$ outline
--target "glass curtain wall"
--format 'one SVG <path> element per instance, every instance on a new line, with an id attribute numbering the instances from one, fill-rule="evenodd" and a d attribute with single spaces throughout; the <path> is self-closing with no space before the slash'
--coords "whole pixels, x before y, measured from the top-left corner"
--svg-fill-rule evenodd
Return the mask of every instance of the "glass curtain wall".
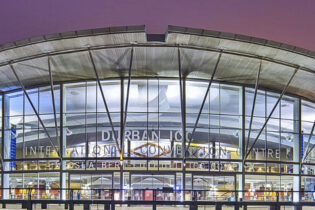
<path id="1" fill-rule="evenodd" d="M 60 191 L 53 191 L 54 188 L 78 186 L 86 188 L 86 196 L 97 196 L 92 190 L 92 186 L 98 186 L 117 189 L 123 187 L 133 188 L 141 186 L 133 180 L 141 179 L 160 181 L 177 189 L 200 189 L 200 183 L 206 182 L 205 188 L 211 190 L 215 184 L 215 173 L 224 174 L 223 185 L 217 189 L 241 189 L 248 190 L 243 199 L 270 200 L 274 196 L 266 192 L 276 190 L 286 191 L 282 200 L 310 199 L 306 194 L 300 197 L 292 192 L 300 189 L 313 190 L 314 181 L 315 141 L 312 130 L 315 119 L 315 103 L 284 95 L 271 116 L 270 114 L 280 95 L 269 91 L 259 90 L 253 107 L 255 89 L 234 85 L 213 83 L 208 94 L 205 95 L 209 81 L 193 80 L 185 81 L 184 93 L 185 107 L 181 107 L 180 84 L 177 79 L 138 79 L 132 78 L 128 87 L 128 79 L 116 79 L 101 81 L 101 90 L 96 81 L 65 83 L 54 87 L 56 109 L 54 114 L 50 87 L 43 87 L 26 90 L 32 103 L 22 91 L 6 93 L 1 97 L 1 139 L 1 151 L 4 162 L 1 179 L 2 187 L 8 188 L 1 193 L 6 198 L 25 198 L 25 192 L 18 188 L 49 188 L 49 192 L 38 190 L 33 193 L 39 198 L 48 197 L 56 200 L 62 196 Z M 170 172 L 174 173 L 165 181 L 158 173 Z M 185 129 L 185 145 L 183 145 L 183 129 Z M 200 110 L 203 100 L 205 102 L 202 110 Z M 245 155 L 244 171 L 242 162 Z M 298 171 L 302 165 L 301 175 Z M 99 174 L 94 176 L 94 170 Z M 233 182 L 225 181 L 231 178 Z"/>

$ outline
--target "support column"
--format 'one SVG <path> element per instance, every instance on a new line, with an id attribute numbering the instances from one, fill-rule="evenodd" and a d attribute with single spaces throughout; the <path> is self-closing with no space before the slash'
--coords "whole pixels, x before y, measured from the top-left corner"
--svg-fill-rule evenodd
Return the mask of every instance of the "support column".
<path id="1" fill-rule="evenodd" d="M 243 160 L 246 157 L 244 157 L 246 154 L 245 147 L 246 149 L 245 143 L 246 145 L 245 132 L 245 87 L 242 87 L 239 94 L 239 112 L 241 116 L 241 120 L 239 122 L 241 130 L 238 134 L 239 134 L 239 159 Z M 245 182 L 245 170 L 243 162 L 244 161 L 240 162 L 239 168 L 241 169 L 242 174 L 235 176 L 239 179 L 234 181 L 238 181 L 238 188 L 235 188 L 239 191 L 237 195 L 234 196 L 238 199 L 234 200 L 237 201 L 243 200 L 243 193 Z"/>
<path id="2" fill-rule="evenodd" d="M 302 210 L 302 206 L 294 206 L 294 210 Z"/>
<path id="3" fill-rule="evenodd" d="M 69 210 L 74 210 L 74 204 L 71 202 L 69 205 Z"/>
<path id="4" fill-rule="evenodd" d="M 182 120 L 183 125 L 182 138 L 182 149 L 181 147 L 182 152 L 182 156 L 183 160 L 182 165 L 182 178 L 183 182 L 182 186 L 183 194 L 183 200 L 185 201 L 186 180 L 186 102 L 186 83 L 184 78 L 183 81 L 183 88 L 182 93 L 183 91 L 182 102 L 183 103 L 182 106 L 183 108 L 182 113 L 183 111 L 182 115 L 183 119 Z"/>
<path id="5" fill-rule="evenodd" d="M 84 204 L 84 205 L 83 209 L 86 210 L 90 210 L 90 204 Z"/>
<path id="6" fill-rule="evenodd" d="M 115 204 L 113 204 L 115 203 L 111 204 L 111 210 L 115 210 Z"/>
<path id="7" fill-rule="evenodd" d="M 193 204 L 189 206 L 189 210 L 198 210 L 198 205 L 194 204 Z"/>
<path id="8" fill-rule="evenodd" d="M 294 138 L 293 139 L 294 143 L 293 152 L 293 161 L 301 163 L 303 154 L 299 152 L 303 150 L 303 145 L 301 136 L 299 134 L 301 130 L 300 123 L 300 117 L 301 109 L 299 100 L 295 100 L 294 105 L 294 133 L 298 134 L 294 134 Z M 300 174 L 301 168 L 300 170 L 300 165 L 294 165 L 293 172 L 295 174 L 299 174 L 299 176 L 294 176 L 293 185 L 293 191 L 300 191 Z M 300 193 L 298 192 L 294 192 L 293 195 L 293 202 L 299 202 L 300 198 Z"/>
<path id="9" fill-rule="evenodd" d="M 215 206 L 215 210 L 222 210 L 222 204 L 216 204 Z"/>
<path id="10" fill-rule="evenodd" d="M 125 188 L 124 187 L 123 178 L 123 169 L 124 161 L 123 163 L 124 147 L 124 138 L 125 140 L 124 129 L 124 103 L 125 99 L 124 86 L 124 80 L 122 76 L 120 83 L 121 92 L 120 109 L 120 130 L 118 135 L 120 136 L 120 151 L 119 155 L 120 161 L 119 167 L 120 165 L 120 181 L 119 190 L 120 188 L 119 195 L 119 199 L 122 200 L 123 200 L 123 193 L 121 189 Z"/>
<path id="11" fill-rule="evenodd" d="M 5 117 L 5 116 L 9 116 L 9 112 L 10 108 L 9 99 L 7 95 L 4 95 L 3 100 L 3 115 L 4 113 L 3 120 L 3 128 L 4 130 L 3 135 L 4 133 L 3 140 L 4 138 L 3 147 L 3 158 L 5 159 L 9 159 L 10 157 L 10 140 L 11 142 L 10 133 L 10 128 L 9 117 Z M 6 173 L 3 173 L 2 181 L 3 183 L 3 188 L 9 188 L 10 175 Z M 9 171 L 10 169 L 10 162 L 4 162 L 3 165 L 3 171 Z M 2 193 L 3 193 L 3 199 L 9 199 L 9 191 L 8 189 L 4 189 Z"/>
<path id="12" fill-rule="evenodd" d="M 64 157 L 66 149 L 66 130 L 64 130 L 64 126 L 62 126 L 66 124 L 66 119 L 64 114 L 66 111 L 66 97 L 65 99 L 66 94 L 66 90 L 63 84 L 61 84 L 60 87 L 60 132 L 60 154 L 62 158 L 63 156 Z M 60 199 L 62 200 L 66 200 L 66 194 L 67 190 L 64 189 L 67 188 L 66 177 L 66 173 L 61 172 L 65 169 L 66 169 L 66 163 L 61 158 L 62 162 L 60 164 L 60 185 L 62 189 L 61 191 L 61 195 Z M 70 188 L 70 186 L 67 187 Z"/>
<path id="13" fill-rule="evenodd" d="M 281 208 L 282 207 L 278 204 L 274 204 L 274 205 L 269 206 L 269 210 L 280 210 Z"/>
<path id="14" fill-rule="evenodd" d="M 104 210 L 110 210 L 110 204 L 104 204 Z"/>

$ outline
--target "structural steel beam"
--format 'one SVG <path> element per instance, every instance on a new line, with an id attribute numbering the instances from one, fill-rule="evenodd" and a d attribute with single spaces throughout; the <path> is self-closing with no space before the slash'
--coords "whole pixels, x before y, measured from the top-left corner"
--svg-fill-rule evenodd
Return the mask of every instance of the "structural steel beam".
<path id="1" fill-rule="evenodd" d="M 12 64 L 10 64 L 10 67 L 18 82 L 22 89 L 30 104 L 41 125 L 44 130 L 52 146 L 56 152 L 60 159 L 61 157 L 61 156 L 59 152 L 55 146 L 52 140 L 50 135 L 47 130 L 47 129 L 44 124 L 37 111 L 26 90 L 20 79 L 15 70 Z"/>
<path id="2" fill-rule="evenodd" d="M 299 68 L 299 70 L 304 71 L 315 74 L 315 69 L 311 69 L 306 67 L 301 66 L 301 67 L 296 64 L 268 57 L 263 57 L 259 55 L 256 55 L 252 53 L 246 53 L 239 51 L 222 49 L 207 47 L 192 46 L 186 45 L 171 44 L 149 43 L 137 43 L 137 46 L 134 46 L 134 44 L 123 44 L 114 46 L 112 45 L 104 45 L 92 47 L 85 47 L 73 49 L 56 51 L 55 52 L 43 53 L 35 55 L 28 56 L 21 58 L 13 59 L 9 61 L 5 61 L 0 63 L 0 67 L 7 65 L 29 60 L 33 59 L 40 58 L 51 55 L 52 56 L 58 55 L 69 54 L 79 52 L 85 52 L 90 50 L 113 49 L 119 48 L 142 47 L 162 47 L 175 48 L 189 49 L 205 51 L 212 52 L 221 52 L 224 54 L 241 56 L 245 57 L 250 58 L 262 59 L 263 61 L 267 61 L 278 64 L 293 68 Z"/>
<path id="3" fill-rule="evenodd" d="M 103 102 L 106 110 L 107 116 L 109 120 L 113 134 L 116 145 L 119 152 L 120 155 L 121 153 L 121 149 L 118 142 L 118 134 L 115 133 L 114 127 L 110 114 L 109 110 L 105 97 L 101 83 L 99 77 L 94 60 L 94 59 L 90 50 L 88 51 L 89 55 L 93 68 L 96 77 L 97 83 L 98 85 L 100 90 Z"/>
<path id="4" fill-rule="evenodd" d="M 276 109 L 283 96 L 286 92 L 292 80 L 296 74 L 298 72 L 299 68 L 296 68 L 294 72 L 291 76 L 289 80 L 279 97 L 272 110 L 266 120 L 259 132 L 257 136 L 254 141 L 254 142 L 245 156 L 244 161 L 245 161 L 251 151 L 258 140 L 260 136 L 270 119 L 272 115 Z"/>
<path id="5" fill-rule="evenodd" d="M 216 72 L 222 55 L 222 53 L 220 53 L 217 60 L 216 64 L 211 77 L 209 81 L 207 89 L 201 105 L 196 121 L 194 125 L 193 130 L 186 149 L 185 152 L 185 153 L 187 152 L 194 137 L 196 132 L 195 132 L 200 119 L 201 114 L 203 109 L 209 92 Z"/>
<path id="6" fill-rule="evenodd" d="M 250 137 L 251 132 L 252 124 L 255 108 L 257 95 L 259 82 L 260 74 L 262 66 L 262 60 L 260 60 L 260 63 L 256 78 L 255 86 L 254 97 L 252 107 L 251 116 L 249 126 L 248 135 L 246 143 L 245 155 L 247 153 Z M 245 160 L 244 158 L 243 161 Z M 245 100 L 244 98 L 243 100 Z M 244 115 L 243 117 L 245 117 Z M 243 129 L 245 129 L 244 127 Z"/>
<path id="7" fill-rule="evenodd" d="M 129 66 L 128 77 L 127 92 L 125 106 L 123 126 L 121 133 L 122 131 L 122 136 L 124 139 L 125 135 L 125 129 L 127 116 L 128 106 L 129 99 L 130 87 L 131 78 L 132 66 L 133 58 L 134 48 L 131 49 L 131 54 Z M 122 154 L 120 154 L 121 156 L 121 160 L 122 158 Z M 123 100 L 122 98 L 121 100 Z"/>
<path id="8" fill-rule="evenodd" d="M 186 148 L 185 150 L 186 144 L 186 128 L 185 111 L 185 104 L 184 99 L 185 101 L 184 92 L 182 75 L 181 62 L 181 57 L 180 50 L 178 47 L 178 67 L 179 77 L 180 95 L 181 110 L 182 126 L 182 156 L 184 160 L 186 157 Z"/>
<path id="9" fill-rule="evenodd" d="M 54 89 L 53 82 L 53 78 L 51 70 L 50 56 L 48 56 L 48 67 L 50 79 L 50 85 L 51 89 L 52 101 L 54 116 L 55 129 L 57 142 L 58 142 L 59 148 L 61 148 L 60 145 L 60 141 L 57 139 L 59 139 L 58 132 L 58 128 L 56 112 L 55 99 Z M 62 158 L 62 153 L 61 156 Z"/>
<path id="10" fill-rule="evenodd" d="M 311 150 L 310 148 L 308 152 L 308 149 L 310 144 L 311 138 L 312 138 L 315 126 L 315 121 L 314 121 L 311 131 L 310 135 L 308 139 L 308 143 L 305 151 L 306 152 L 305 155 L 304 155 L 302 160 L 301 163 L 305 162 L 304 161 L 308 156 L 313 149 L 314 149 L 315 145 L 315 143 L 311 148 Z"/>

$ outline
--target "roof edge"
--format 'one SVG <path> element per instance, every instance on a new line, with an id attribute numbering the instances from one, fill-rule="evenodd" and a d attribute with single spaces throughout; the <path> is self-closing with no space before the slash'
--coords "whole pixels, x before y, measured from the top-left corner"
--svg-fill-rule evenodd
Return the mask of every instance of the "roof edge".
<path id="1" fill-rule="evenodd" d="M 108 34 L 129 33 L 145 33 L 145 25 L 135 25 L 131 26 L 121 26 L 109 27 L 90 29 L 79 30 L 52 34 L 44 35 L 16 41 L 3 44 L 0 45 L 0 52 L 11 49 L 39 43 L 49 41 L 72 38 L 83 37 L 88 36 L 103 35 Z"/>
<path id="2" fill-rule="evenodd" d="M 166 34 L 166 37 L 168 33 L 177 33 L 194 35 L 210 37 L 226 39 L 245 42 L 255 44 L 266 46 L 291 52 L 313 58 L 315 59 L 315 51 L 308 50 L 306 49 L 291 45 L 283 43 L 265 39 L 250 36 L 244 35 L 218 31 L 201 29 L 196 28 L 184 27 L 178 26 L 168 25 L 168 26 Z"/>

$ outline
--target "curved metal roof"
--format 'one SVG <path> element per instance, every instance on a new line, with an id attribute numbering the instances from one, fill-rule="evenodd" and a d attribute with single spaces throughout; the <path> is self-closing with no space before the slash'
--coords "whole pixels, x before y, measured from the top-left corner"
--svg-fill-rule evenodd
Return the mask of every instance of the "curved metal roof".
<path id="1" fill-rule="evenodd" d="M 289 94 L 297 95 L 315 102 L 315 52 L 309 51 L 288 45 L 266 40 L 240 35 L 197 29 L 169 26 L 164 40 L 148 38 L 144 26 L 130 26 L 126 27 L 116 27 L 78 31 L 43 36 L 7 44 L 0 46 L 0 91 L 6 91 L 19 88 L 19 84 L 11 69 L 10 64 L 14 68 L 25 87 L 30 87 L 50 84 L 50 78 L 48 68 L 50 64 L 54 82 L 95 79 L 92 62 L 89 55 L 90 50 L 100 79 L 112 78 L 127 76 L 133 47 L 132 66 L 132 77 L 178 77 L 179 60 L 183 75 L 188 78 L 203 79 L 210 79 L 220 54 L 222 55 L 213 80 L 217 81 L 242 84 L 251 86 L 255 84 L 257 73 L 261 62 L 261 70 L 259 82 L 259 88 L 264 88 L 282 92 L 293 74 L 297 71 L 287 90 Z"/>

